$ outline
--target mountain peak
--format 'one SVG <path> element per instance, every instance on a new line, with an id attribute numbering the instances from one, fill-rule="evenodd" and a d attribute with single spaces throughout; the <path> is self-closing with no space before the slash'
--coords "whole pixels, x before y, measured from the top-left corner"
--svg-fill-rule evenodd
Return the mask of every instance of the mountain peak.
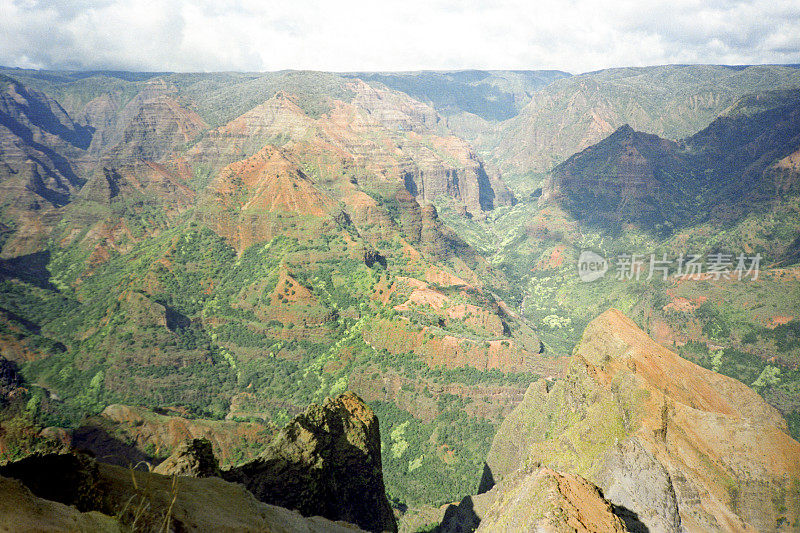
<path id="1" fill-rule="evenodd" d="M 689 180 L 693 172 L 676 143 L 652 134 L 636 131 L 626 123 L 601 141 L 572 156 L 553 170 L 543 191 L 542 202 L 552 200 L 563 202 L 564 206 L 578 218 L 589 222 L 616 225 L 622 222 L 637 222 L 652 228 L 668 221 L 673 227 L 686 218 L 675 205 L 688 200 L 679 196 L 681 189 L 675 185 L 676 177 L 683 181 Z M 665 189 L 674 195 L 669 197 L 662 193 Z"/>
<path id="2" fill-rule="evenodd" d="M 630 319 L 616 309 L 610 309 L 588 324 L 564 380 L 550 387 L 538 382 L 531 385 L 522 403 L 505 419 L 494 440 L 487 461 L 495 480 L 500 482 L 521 466 L 539 463 L 578 474 L 597 484 L 611 503 L 632 510 L 650 530 L 771 530 L 782 516 L 790 522 L 798 519 L 800 509 L 795 504 L 783 510 L 747 505 L 747 501 L 769 501 L 800 476 L 800 444 L 787 434 L 786 423 L 777 411 L 741 382 L 695 365 L 655 342 Z M 730 485 L 748 496 L 748 500 L 731 496 Z M 696 500 L 688 496 L 699 493 L 710 496 Z M 650 482 L 640 483 L 644 471 Z"/>
<path id="3" fill-rule="evenodd" d="M 614 134 L 616 135 L 620 135 L 624 134 L 628 135 L 630 134 L 634 134 L 637 132 L 627 123 L 626 123 L 621 126 L 615 130 Z"/>

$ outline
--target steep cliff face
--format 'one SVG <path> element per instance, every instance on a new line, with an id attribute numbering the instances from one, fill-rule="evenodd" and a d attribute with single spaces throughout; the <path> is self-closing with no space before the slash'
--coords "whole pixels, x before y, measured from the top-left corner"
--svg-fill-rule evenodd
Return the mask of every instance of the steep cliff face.
<path id="1" fill-rule="evenodd" d="M 176 448 L 171 455 L 157 466 L 152 472 L 168 476 L 203 477 L 220 476 L 219 465 L 213 453 L 211 442 L 207 439 L 193 439 L 183 443 Z"/>
<path id="2" fill-rule="evenodd" d="M 377 419 L 368 406 L 353 393 L 346 393 L 334 399 L 328 399 L 321 405 L 311 405 L 305 413 L 298 416 L 276 435 L 266 450 L 255 461 L 230 469 L 222 474 L 226 480 L 243 483 L 260 501 L 297 510 L 305 516 L 319 516 L 353 523 L 369 531 L 397 531 L 397 526 L 385 493 L 381 468 L 380 439 Z"/>
<path id="3" fill-rule="evenodd" d="M 391 144 L 369 146 L 362 143 L 351 148 L 350 153 L 368 155 L 365 159 L 374 170 L 393 180 L 400 180 L 411 194 L 418 199 L 432 202 L 447 198 L 453 199 L 471 214 L 476 215 L 497 205 L 507 205 L 511 200 L 508 190 L 496 177 L 490 179 L 482 162 L 465 141 L 444 132 L 437 125 L 440 120 L 433 109 L 410 98 L 403 94 L 373 87 L 359 80 L 353 86 L 356 96 L 350 105 L 366 110 L 370 120 L 381 125 L 389 136 L 388 141 L 396 145 L 394 152 L 387 150 Z M 342 108 L 337 111 L 340 118 L 351 112 L 347 108 Z M 331 119 L 337 120 L 337 112 L 333 111 Z M 383 162 L 380 169 L 372 161 Z"/>
<path id="4" fill-rule="evenodd" d="M 792 156 L 800 147 L 800 89 L 764 92 L 746 96 L 738 100 L 706 128 L 685 141 L 697 158 L 696 166 L 713 170 L 714 186 L 719 189 L 718 210 L 742 210 L 741 203 L 754 204 L 780 200 L 788 193 L 798 193 L 796 177 L 790 172 Z"/>
<path id="5" fill-rule="evenodd" d="M 74 159 L 81 156 L 91 137 L 91 131 L 74 123 L 58 103 L 45 95 L 4 76 L 0 76 L 0 214 L 6 223 L 12 225 L 11 234 L 4 246 L 6 257 L 39 251 L 57 219 L 55 209 L 68 203 L 84 181 L 76 167 Z"/>
<path id="6" fill-rule="evenodd" d="M 636 131 L 626 124 L 598 143 L 581 151 L 553 169 L 543 188 L 540 205 L 557 202 L 582 221 L 613 227 L 620 222 L 638 223 L 665 231 L 707 221 L 730 223 L 772 202 L 778 202 L 797 192 L 797 176 L 792 170 L 792 155 L 800 146 L 800 95 L 795 89 L 749 95 L 739 100 L 721 116 L 695 135 L 678 143 Z"/>
<path id="7" fill-rule="evenodd" d="M 496 174 L 487 172 L 481 160 L 466 142 L 448 133 L 433 108 L 396 91 L 369 85 L 360 80 L 340 81 L 346 90 L 316 97 L 326 104 L 322 113 L 301 98 L 280 90 L 273 97 L 213 131 L 194 110 L 194 102 L 171 82 L 158 76 L 137 85 L 102 93 L 83 104 L 71 103 L 82 124 L 74 121 L 56 101 L 9 78 L 4 78 L 0 145 L 4 166 L 0 171 L 0 189 L 5 191 L 2 209 L 11 225 L 3 242 L 8 256 L 40 251 L 51 236 L 66 246 L 89 225 L 102 232 L 102 225 L 120 217 L 107 215 L 127 205 L 124 218 L 145 226 L 169 224 L 148 215 L 155 210 L 163 210 L 169 218 L 195 205 L 195 193 L 223 172 L 222 182 L 233 174 L 254 173 L 254 157 L 267 145 L 291 159 L 301 174 L 330 197 L 325 203 L 343 201 L 352 206 L 350 214 L 355 220 L 369 201 L 357 193 L 390 198 L 398 188 L 406 188 L 419 203 L 452 202 L 462 213 L 480 216 L 484 211 L 513 202 L 513 197 Z M 258 205 L 244 219 L 222 220 L 227 236 L 247 244 L 269 238 L 283 230 L 282 224 L 256 222 Z M 100 263 L 114 251 L 124 251 L 124 243 L 107 234 L 98 241 L 80 243 L 87 249 L 95 248 L 93 263 Z M 64 220 L 59 234 L 52 236 L 53 229 Z M 386 228 L 382 228 L 377 240 L 386 238 Z M 77 199 L 80 206 L 63 210 Z"/>
<path id="8" fill-rule="evenodd" d="M 495 479 L 502 479 L 521 466 L 538 461 L 558 469 L 577 473 L 597 483 L 633 529 L 644 524 L 650 531 L 713 530 L 761 531 L 790 531 L 800 524 L 800 444 L 788 436 L 786 422 L 778 412 L 742 383 L 694 365 L 655 343 L 620 311 L 610 310 L 588 325 L 565 378 L 549 388 L 542 383 L 532 384 L 518 408 L 505 421 L 496 435 L 487 462 Z"/>
<path id="9" fill-rule="evenodd" d="M 351 86 L 355 93 L 351 104 L 367 111 L 372 119 L 390 129 L 426 133 L 436 128 L 439 123 L 440 119 L 435 110 L 431 107 L 419 101 L 413 99 L 404 93 L 393 91 L 389 91 L 384 88 L 372 86 L 359 79 Z"/>
<path id="10" fill-rule="evenodd" d="M 27 140 L 36 143 L 66 147 L 81 150 L 88 148 L 92 134 L 91 128 L 76 123 L 56 101 L 42 92 L 24 85 L 4 75 L 0 75 L 0 121 L 8 128 Z"/>
<path id="11" fill-rule="evenodd" d="M 77 199 L 93 202 L 105 206 L 115 202 L 134 202 L 147 203 L 162 207 L 167 214 L 172 215 L 184 211 L 194 203 L 196 194 L 187 184 L 184 178 L 176 168 L 149 161 L 142 160 L 130 165 L 97 168 L 77 195 Z"/>
<path id="12" fill-rule="evenodd" d="M 112 250 L 119 251 L 125 247 L 113 235 L 103 234 L 103 225 L 109 222 L 120 223 L 120 206 L 129 206 L 124 216 L 130 219 L 144 219 L 143 211 L 160 208 L 169 216 L 183 211 L 194 203 L 194 192 L 187 186 L 185 168 L 157 162 L 175 149 L 191 140 L 206 126 L 197 115 L 181 106 L 176 99 L 175 89 L 162 82 L 152 82 L 120 109 L 119 95 L 108 94 L 97 97 L 84 106 L 80 124 L 74 121 L 54 99 L 4 76 L 0 88 L 0 188 L 3 192 L 0 210 L 4 219 L 13 225 L 3 246 L 5 257 L 42 251 L 48 238 L 54 237 L 64 245 L 70 244 L 75 236 L 94 226 L 92 233 L 96 238 L 84 239 L 82 244 L 88 249 L 96 248 L 95 259 L 101 259 Z M 51 234 L 59 222 L 63 222 L 60 234 Z"/>
<path id="13" fill-rule="evenodd" d="M 405 239 L 411 244 L 417 247 L 423 252 L 439 260 L 446 260 L 453 257 L 455 250 L 459 247 L 460 241 L 449 229 L 444 226 L 439 218 L 436 207 L 432 204 L 422 201 L 422 205 L 407 189 L 399 189 L 393 199 L 398 205 L 400 229 Z M 462 259 L 474 260 L 469 251 L 468 250 Z"/>
<path id="14" fill-rule="evenodd" d="M 106 129 L 102 144 L 98 149 L 105 158 L 117 164 L 129 164 L 141 160 L 158 161 L 178 147 L 187 143 L 208 127 L 198 115 L 182 106 L 176 98 L 177 89 L 160 80 L 155 80 L 126 104 L 116 115 L 113 128 L 110 132 Z M 103 113 L 94 112 L 99 116 L 94 120 L 101 121 L 106 118 Z M 102 109 L 111 103 L 98 102 L 98 107 Z"/>
<path id="15" fill-rule="evenodd" d="M 552 86 L 533 94 L 530 102 L 517 116 L 500 126 L 496 159 L 507 172 L 547 171 L 570 155 L 602 139 L 623 124 L 611 99 L 601 91 L 600 84 L 591 79 L 584 79 L 577 83 L 577 78 L 556 81 Z"/>

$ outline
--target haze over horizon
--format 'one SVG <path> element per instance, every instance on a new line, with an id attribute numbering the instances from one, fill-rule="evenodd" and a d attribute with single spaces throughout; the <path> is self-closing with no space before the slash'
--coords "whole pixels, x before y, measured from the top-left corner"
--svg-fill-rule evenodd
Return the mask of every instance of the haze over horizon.
<path id="1" fill-rule="evenodd" d="M 225 6 L 206 0 L 135 1 L 109 0 L 82 0 L 78 2 L 0 0 L 0 64 L 15 67 L 45 69 L 164 71 L 270 71 L 288 69 L 334 71 L 399 71 L 481 69 L 556 69 L 577 73 L 615 67 L 666 64 L 800 64 L 800 5 L 789 0 L 774 1 L 705 2 L 690 0 L 673 2 L 620 0 L 601 6 L 587 0 L 564 2 L 549 0 L 532 5 L 518 0 L 508 0 L 487 5 L 481 2 L 458 2 L 447 0 L 380 3 L 352 0 L 332 5 L 300 0 L 287 5 L 244 0 Z"/>

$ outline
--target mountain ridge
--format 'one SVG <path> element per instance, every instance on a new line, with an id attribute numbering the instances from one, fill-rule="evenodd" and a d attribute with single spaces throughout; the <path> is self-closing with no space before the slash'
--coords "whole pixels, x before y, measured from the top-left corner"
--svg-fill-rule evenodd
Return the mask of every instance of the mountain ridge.
<path id="1" fill-rule="evenodd" d="M 534 383 L 521 404 L 497 432 L 487 462 L 494 477 L 500 480 L 510 472 L 533 461 L 582 474 L 598 483 L 610 501 L 633 511 L 648 528 L 667 531 L 700 528 L 770 531 L 789 529 L 799 521 L 800 501 L 790 495 L 791 478 L 800 476 L 800 444 L 787 434 L 786 420 L 753 391 L 737 381 L 696 366 L 655 343 L 621 312 L 611 309 L 589 324 L 564 380 L 552 387 Z M 766 508 L 754 502 L 766 501 L 785 490 L 784 504 Z M 653 479 L 644 485 L 636 481 L 644 470 Z"/>
<path id="2" fill-rule="evenodd" d="M 654 135 L 636 132 L 627 123 L 598 143 L 572 156 L 554 169 L 543 187 L 540 203 L 559 202 L 579 219 L 607 227 L 615 222 L 640 223 L 650 229 L 659 228 L 668 235 L 672 229 L 704 222 L 707 218 L 716 223 L 729 224 L 764 206 L 797 192 L 797 177 L 783 170 L 780 186 L 776 187 L 774 175 L 780 160 L 788 157 L 800 147 L 800 123 L 798 117 L 800 94 L 796 89 L 749 95 L 737 101 L 706 128 L 681 142 L 669 141 Z"/>

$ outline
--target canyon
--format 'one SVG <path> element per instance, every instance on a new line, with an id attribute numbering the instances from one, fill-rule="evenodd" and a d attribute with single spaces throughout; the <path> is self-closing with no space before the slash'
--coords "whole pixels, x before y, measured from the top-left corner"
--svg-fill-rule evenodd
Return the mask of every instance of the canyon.
<path id="1" fill-rule="evenodd" d="M 574 76 L 558 71 L 480 71 L 405 73 L 87 73 L 0 68 L 0 469 L 3 512 L 40 527 L 91 530 L 155 529 L 164 520 L 186 529 L 429 531 L 792 531 L 799 523 L 800 454 L 799 203 L 800 77 L 796 66 L 668 66 L 603 70 Z M 672 271 L 657 281 L 641 276 L 582 283 L 575 270 L 579 254 L 589 249 L 612 263 L 622 254 L 675 258 L 688 253 L 760 256 L 758 277 L 684 279 Z M 79 487 L 80 501 L 58 493 L 36 476 L 49 467 Z M 97 499 L 97 486 L 111 487 L 111 501 Z M 130 498 L 148 512 L 123 505 Z"/>

